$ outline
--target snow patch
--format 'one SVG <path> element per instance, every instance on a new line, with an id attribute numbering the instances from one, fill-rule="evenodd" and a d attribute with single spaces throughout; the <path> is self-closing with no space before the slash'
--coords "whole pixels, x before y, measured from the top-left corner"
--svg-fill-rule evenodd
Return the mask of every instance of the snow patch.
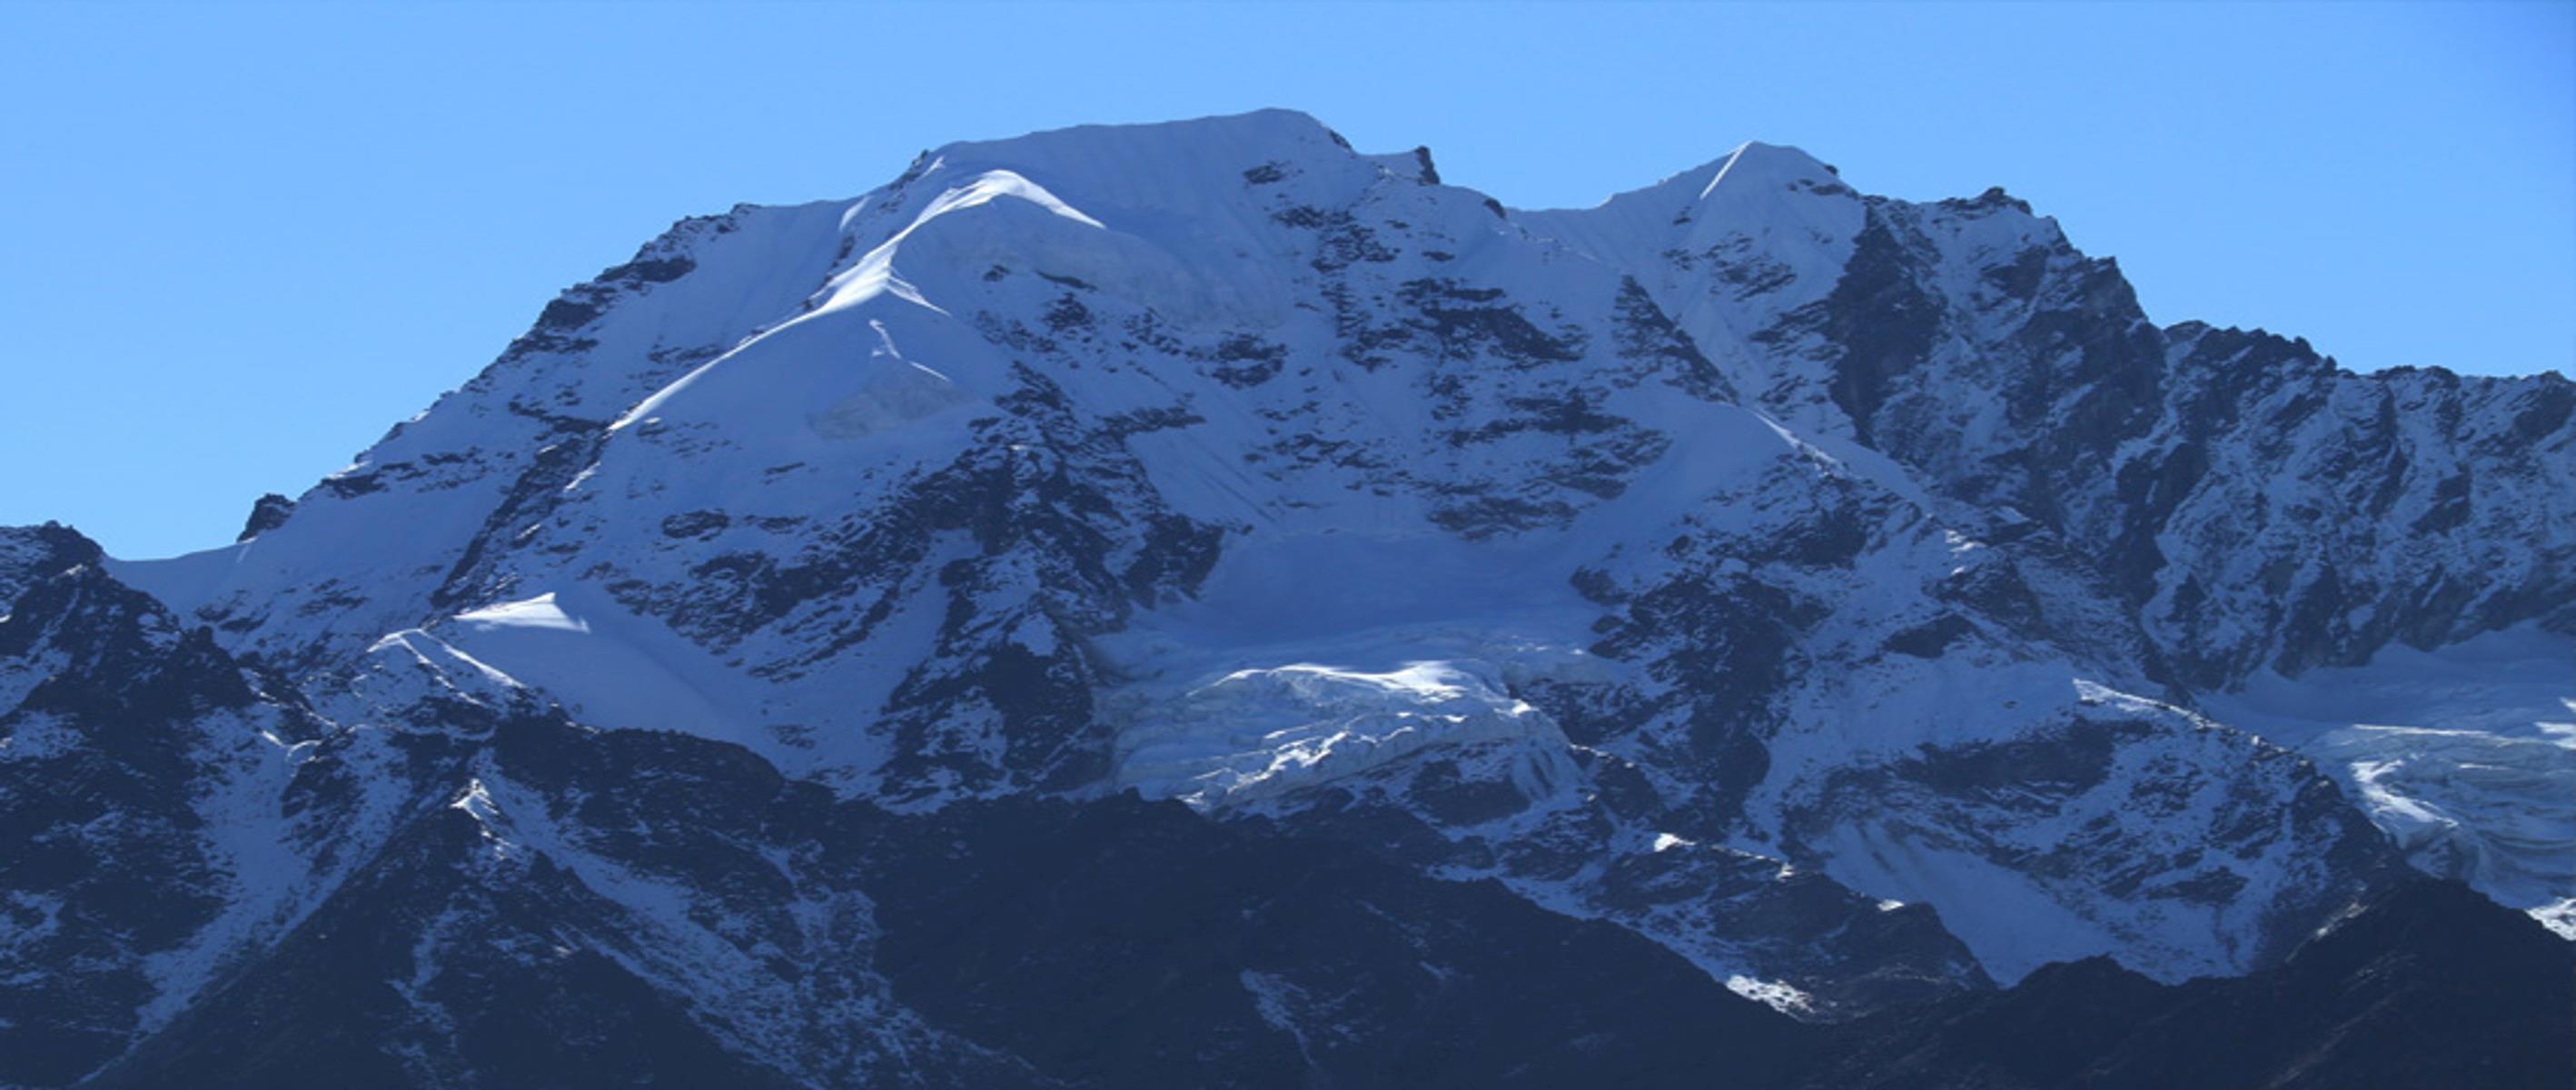
<path id="1" fill-rule="evenodd" d="M 1812 1013 L 1813 999 L 1808 993 L 1783 982 L 1762 980 L 1739 974 L 1726 977 L 1725 986 L 1737 995 L 1766 1005 L 1787 1015 L 1802 1016 Z"/>
<path id="2" fill-rule="evenodd" d="M 1279 976 L 1244 969 L 1239 975 L 1240 984 L 1252 998 L 1257 1012 L 1265 1024 L 1292 1037 L 1302 1057 L 1312 1061 L 1312 1055 L 1306 1033 L 1295 1019 L 1292 1004 L 1302 1004 L 1306 998 L 1303 991 Z"/>
<path id="3" fill-rule="evenodd" d="M 2529 910 L 2530 915 L 2548 929 L 2562 938 L 2576 942 L 2576 897 L 2565 897 Z"/>
<path id="4" fill-rule="evenodd" d="M 555 592 L 548 592 L 529 599 L 501 603 L 458 614 L 452 619 L 477 631 L 518 628 L 554 630 L 589 634 L 589 622 L 569 616 L 557 603 Z"/>
<path id="5" fill-rule="evenodd" d="M 451 679 L 462 673 L 543 692 L 585 725 L 605 728 L 670 730 L 749 744 L 759 741 L 745 730 L 738 709 L 760 706 L 719 663 L 659 622 L 629 614 L 601 594 L 580 588 L 468 610 L 435 627 L 435 635 L 402 632 L 393 637 L 418 654 L 425 644 L 463 670 L 447 669 L 448 662 L 433 662 Z M 725 692 L 729 700 L 711 699 L 710 689 Z"/>

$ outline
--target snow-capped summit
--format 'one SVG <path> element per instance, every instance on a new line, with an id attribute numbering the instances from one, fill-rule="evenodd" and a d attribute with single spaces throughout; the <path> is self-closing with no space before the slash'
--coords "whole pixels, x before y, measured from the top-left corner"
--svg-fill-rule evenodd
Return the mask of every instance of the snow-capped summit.
<path id="1" fill-rule="evenodd" d="M 2101 955 L 2156 981 L 2275 972 L 2332 922 L 2403 883 L 2403 862 L 2468 879 L 2514 908 L 2563 912 L 2576 872 L 2523 847 L 2567 832 L 2542 798 L 2570 752 L 2544 728 L 2488 729 L 2475 692 L 2576 696 L 2546 664 L 2576 636 L 2576 397 L 2565 380 L 2350 373 L 2269 336 L 2149 322 L 2117 271 L 2003 192 L 1922 205 L 1864 195 L 1803 151 L 1757 143 L 1588 210 L 1516 211 L 1440 176 L 1426 150 L 1366 155 L 1305 114 L 1266 112 L 945 145 L 861 197 L 690 219 L 557 300 L 491 366 L 229 545 L 164 561 L 97 561 L 79 584 L 45 530 L 0 535 L 0 593 L 126 595 L 232 695 L 168 712 L 236 773 L 133 767 L 273 835 L 255 850 L 160 835 L 204 903 L 116 961 L 143 998 L 75 1028 L 63 1071 L 153 1072 L 227 1056 L 227 1016 L 279 996 L 328 997 L 406 1045 L 386 1081 L 481 1079 L 477 981 L 508 981 L 521 1016 L 642 1010 L 583 1039 L 656 1042 L 660 1064 L 720 1081 L 1156 1081 L 1151 1048 L 1092 1067 L 1012 1011 L 1051 971 L 941 964 L 959 927 L 1037 937 L 1002 899 L 1041 897 L 1096 937 L 1161 912 L 1242 939 L 1185 1006 L 1246 1070 L 1369 1071 L 1432 1013 L 1495 1026 L 1510 988 L 1557 988 L 1569 949 L 1650 982 L 1661 1003 L 1777 1028 L 1738 995 L 1812 1022 L 1985 991 Z M 2531 648 L 2378 725 L 2299 687 L 2485 639 Z M 0 768 L 79 737 L 39 701 L 11 713 Z M 50 642 L 0 643 L 15 682 L 60 670 Z M 1600 1031 L 1638 1057 L 1672 1045 L 1652 1018 Z M 1158 953 L 1083 967 L 1116 989 Z M 2513 774 L 2458 773 L 2502 753 Z"/>

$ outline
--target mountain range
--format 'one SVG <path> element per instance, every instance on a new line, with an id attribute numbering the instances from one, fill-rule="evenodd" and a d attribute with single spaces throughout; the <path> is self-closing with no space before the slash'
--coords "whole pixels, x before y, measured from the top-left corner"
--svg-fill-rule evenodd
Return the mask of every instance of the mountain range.
<path id="1" fill-rule="evenodd" d="M 2270 1086 L 2563 1085 L 2576 1045 L 2576 383 L 2413 368 L 2350 372 L 2295 338 L 2147 318 L 2120 272 L 2003 190 L 1926 204 L 1866 195 L 1804 152 L 1757 143 L 1586 211 L 1519 211 L 1441 178 L 1428 150 L 1367 155 L 1309 116 L 1268 112 L 946 145 L 860 198 L 691 218 L 553 302 L 490 366 L 299 497 L 263 497 L 236 543 L 166 560 L 118 560 L 68 527 L 0 529 L 0 1050 L 0 1086 L 1285 1085 Z"/>

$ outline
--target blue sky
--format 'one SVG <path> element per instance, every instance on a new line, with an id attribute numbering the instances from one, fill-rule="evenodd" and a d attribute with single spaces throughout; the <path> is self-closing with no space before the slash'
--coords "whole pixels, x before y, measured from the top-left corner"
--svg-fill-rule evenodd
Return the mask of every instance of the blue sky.
<path id="1" fill-rule="evenodd" d="M 1311 111 L 1372 152 L 1429 144 L 1447 178 L 1524 207 L 1587 205 L 1759 139 L 1807 148 L 1864 190 L 1926 200 L 2002 185 L 2058 219 L 2081 248 L 2118 257 L 2158 321 L 2197 318 L 2300 334 L 2354 368 L 2434 364 L 2485 374 L 2568 368 L 2576 356 L 2576 4 L 2562 4 L 1412 5 L 129 5 L 0 4 L 1 329 L 0 524 L 62 519 L 127 557 L 168 554 L 227 542 L 259 492 L 296 493 L 481 367 L 560 289 L 620 260 L 675 219 L 736 204 L 853 196 L 892 178 L 923 147 L 1081 122 L 1157 120 L 1280 105 Z"/>

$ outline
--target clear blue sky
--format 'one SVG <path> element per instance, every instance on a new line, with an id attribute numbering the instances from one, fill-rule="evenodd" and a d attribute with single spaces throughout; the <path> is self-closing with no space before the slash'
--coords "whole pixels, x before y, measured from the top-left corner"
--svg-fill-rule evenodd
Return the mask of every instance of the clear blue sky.
<path id="1" fill-rule="evenodd" d="M 2426 363 L 2486 374 L 2568 368 L 2576 353 L 2576 4 L 2329 5 L 1261 5 L 185 6 L 0 4 L 0 330 L 0 524 L 66 520 L 128 557 L 225 543 L 261 491 L 297 492 L 485 364 L 560 289 L 618 261 L 677 217 L 733 205 L 852 196 L 890 179 L 922 147 L 1082 122 L 1155 120 L 1281 105 L 1312 111 L 1369 151 L 1431 145 L 1447 178 L 1524 207 L 1586 205 L 1759 139 L 1806 147 L 1865 190 L 1924 200 L 2003 185 L 2059 219 L 2080 247 L 2119 258 L 2158 321 L 2198 318 L 2300 334 L 2356 369 Z"/>

